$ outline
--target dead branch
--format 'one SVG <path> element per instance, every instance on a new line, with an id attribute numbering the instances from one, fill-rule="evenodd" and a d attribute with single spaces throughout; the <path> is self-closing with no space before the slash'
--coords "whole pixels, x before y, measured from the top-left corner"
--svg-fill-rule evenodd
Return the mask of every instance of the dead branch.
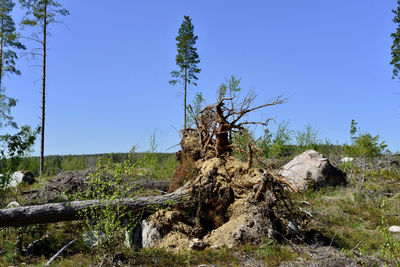
<path id="1" fill-rule="evenodd" d="M 64 251 L 74 243 L 77 239 L 76 238 L 74 239 L 67 244 L 62 248 L 52 257 L 50 259 L 45 265 L 46 266 L 50 266 L 51 263 Z"/>
<path id="2" fill-rule="evenodd" d="M 181 188 L 172 193 L 160 196 L 144 197 L 133 199 L 129 198 L 125 199 L 119 199 L 111 201 L 101 200 L 92 200 L 78 201 L 59 203 L 51 203 L 42 205 L 30 206 L 24 206 L 7 209 L 0 209 L 0 227 L 19 226 L 34 224 L 51 223 L 65 221 L 81 220 L 80 212 L 92 208 L 100 208 L 123 206 L 133 215 L 145 211 L 150 211 L 155 206 L 164 207 L 183 203 L 190 194 L 183 188 Z"/>

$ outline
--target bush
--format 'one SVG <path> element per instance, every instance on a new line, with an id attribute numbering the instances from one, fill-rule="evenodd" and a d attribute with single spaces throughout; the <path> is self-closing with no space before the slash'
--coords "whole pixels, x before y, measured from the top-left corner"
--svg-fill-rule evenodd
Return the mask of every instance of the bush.
<path id="1" fill-rule="evenodd" d="M 356 128 L 357 123 L 353 119 L 351 122 L 350 133 L 352 144 L 344 146 L 346 156 L 353 157 L 374 157 L 382 155 L 386 150 L 387 146 L 385 141 L 379 141 L 379 135 L 373 136 L 369 132 L 361 133 L 360 134 L 360 130 Z M 356 135 L 358 131 L 359 135 Z"/>
<path id="2" fill-rule="evenodd" d="M 303 152 L 303 151 L 311 149 L 316 150 L 319 144 L 321 144 L 320 133 L 319 129 L 314 128 L 309 124 L 307 124 L 304 129 L 304 130 L 297 131 L 295 134 L 295 138 L 297 146 L 298 152 Z"/>
<path id="3" fill-rule="evenodd" d="M 108 203 L 117 199 L 128 198 L 135 198 L 141 191 L 136 181 L 138 169 L 137 165 L 133 162 L 132 157 L 134 150 L 132 149 L 130 157 L 122 163 L 114 163 L 111 156 L 104 160 L 100 160 L 94 173 L 88 177 L 88 190 L 84 193 L 77 193 L 74 198 L 90 200 L 95 199 Z M 115 248 L 120 245 L 120 239 L 123 233 L 120 229 L 131 229 L 136 225 L 137 221 L 123 205 L 106 205 L 101 208 L 94 207 L 85 209 L 81 213 L 85 223 L 87 232 L 87 236 L 93 236 L 99 241 L 95 248 L 102 251 L 113 252 Z M 128 220 L 122 220 L 128 218 Z"/>
<path id="4" fill-rule="evenodd" d="M 272 157 L 274 158 L 287 156 L 293 153 L 293 146 L 289 145 L 292 138 L 293 131 L 289 130 L 289 122 L 283 121 L 278 124 L 278 128 L 274 134 L 271 134 L 268 129 L 265 131 L 264 136 L 261 140 L 260 147 L 263 151 L 265 157 Z"/>

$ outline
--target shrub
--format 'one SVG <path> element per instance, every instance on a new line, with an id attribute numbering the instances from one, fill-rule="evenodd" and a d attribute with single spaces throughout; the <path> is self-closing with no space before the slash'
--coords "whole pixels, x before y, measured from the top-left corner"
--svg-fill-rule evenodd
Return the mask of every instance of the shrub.
<path id="1" fill-rule="evenodd" d="M 373 157 L 381 155 L 384 153 L 387 147 L 385 141 L 379 141 L 379 135 L 373 136 L 369 132 L 361 133 L 360 134 L 360 130 L 356 128 L 357 123 L 352 119 L 350 129 L 350 136 L 352 141 L 352 145 L 345 145 L 344 147 L 346 155 L 352 157 L 362 156 L 363 157 Z M 358 131 L 359 135 L 356 135 Z"/>
<path id="2" fill-rule="evenodd" d="M 277 130 L 273 137 L 268 153 L 269 156 L 274 157 L 287 156 L 291 154 L 292 152 L 291 146 L 289 145 L 292 138 L 293 131 L 289 130 L 289 126 L 288 128 L 289 122 L 287 121 L 282 121 L 278 126 Z"/>
<path id="3" fill-rule="evenodd" d="M 97 168 L 94 173 L 89 176 L 88 181 L 89 187 L 85 193 L 79 193 L 73 197 L 80 199 L 97 199 L 106 203 L 112 202 L 117 199 L 126 198 L 135 198 L 141 191 L 136 183 L 138 167 L 133 161 L 134 147 L 129 157 L 122 163 L 113 163 L 112 156 L 99 161 Z M 121 229 L 132 229 L 135 225 L 137 221 L 123 205 L 106 205 L 100 209 L 95 207 L 84 209 L 81 213 L 85 223 L 87 231 L 93 234 L 102 241 L 94 248 L 112 252 L 120 243 L 118 239 L 122 237 Z M 124 221 L 122 219 L 129 219 Z"/>
<path id="4" fill-rule="evenodd" d="M 297 146 L 298 152 L 302 152 L 306 150 L 311 149 L 316 150 L 318 146 L 321 142 L 319 129 L 314 128 L 309 124 L 307 124 L 303 130 L 300 130 L 295 133 L 295 138 Z"/>

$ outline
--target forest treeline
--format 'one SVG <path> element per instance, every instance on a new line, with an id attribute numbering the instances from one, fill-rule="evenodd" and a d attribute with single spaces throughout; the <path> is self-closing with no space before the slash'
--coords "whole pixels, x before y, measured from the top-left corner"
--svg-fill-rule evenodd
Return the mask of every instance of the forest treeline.
<path id="1" fill-rule="evenodd" d="M 114 163 L 122 163 L 130 157 L 136 162 L 148 161 L 152 161 L 157 164 L 164 165 L 164 166 L 169 162 L 169 164 L 174 164 L 175 160 L 175 153 L 159 153 L 139 152 L 137 153 L 121 153 L 77 155 L 53 155 L 45 156 L 45 171 L 42 175 L 49 176 L 53 176 L 63 171 L 69 171 L 82 170 L 92 168 L 96 168 L 97 164 L 101 161 L 111 160 Z M 37 177 L 40 173 L 40 156 L 34 156 L 32 157 L 28 157 L 20 158 L 18 164 L 17 170 L 29 170 Z M 9 165 L 13 164 L 10 159 L 7 163 Z"/>

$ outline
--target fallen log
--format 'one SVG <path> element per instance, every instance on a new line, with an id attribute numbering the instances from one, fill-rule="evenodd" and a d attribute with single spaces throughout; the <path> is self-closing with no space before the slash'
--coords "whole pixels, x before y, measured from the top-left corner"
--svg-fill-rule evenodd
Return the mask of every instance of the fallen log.
<path id="1" fill-rule="evenodd" d="M 33 224 L 52 223 L 66 221 L 81 220 L 80 211 L 90 208 L 98 208 L 123 206 L 127 208 L 131 213 L 133 215 L 143 211 L 149 210 L 155 207 L 165 207 L 178 204 L 184 202 L 190 194 L 184 188 L 180 188 L 172 193 L 160 196 L 141 197 L 136 199 L 129 198 L 113 200 L 114 201 L 98 200 L 77 201 L 58 203 L 51 203 L 42 205 L 28 206 L 24 206 L 7 209 L 0 209 L 0 227 L 4 227 L 15 226 L 15 227 Z"/>

